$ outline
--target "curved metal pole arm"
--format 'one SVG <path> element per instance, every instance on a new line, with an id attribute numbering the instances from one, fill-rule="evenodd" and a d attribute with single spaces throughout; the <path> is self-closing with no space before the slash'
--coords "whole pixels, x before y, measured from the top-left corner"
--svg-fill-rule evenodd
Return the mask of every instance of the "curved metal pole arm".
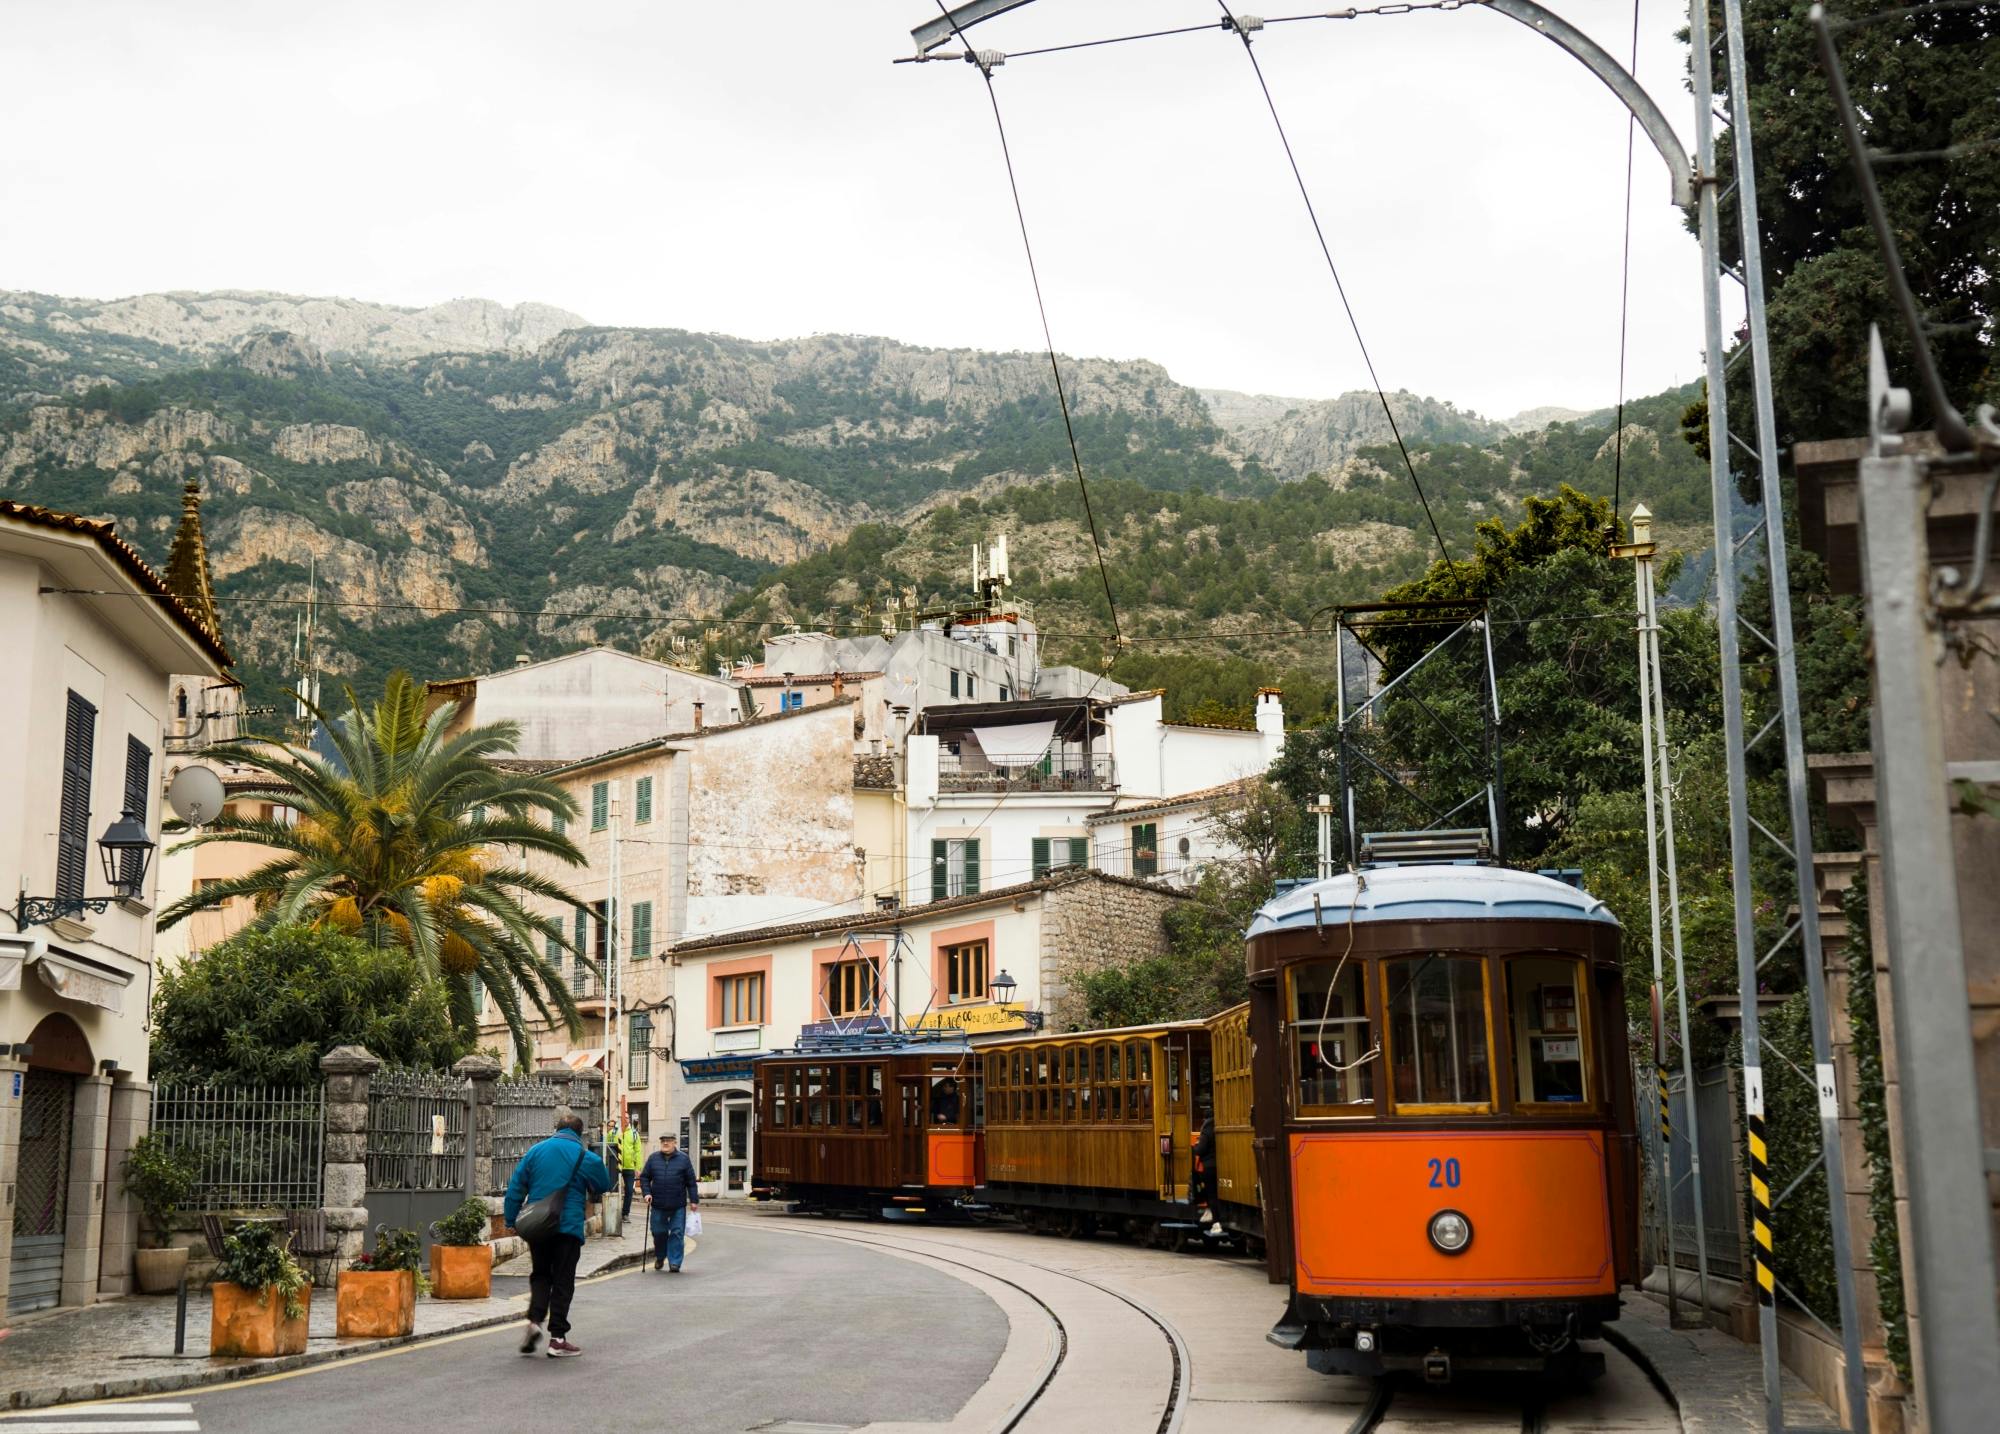
<path id="1" fill-rule="evenodd" d="M 1674 205 L 1685 209 L 1695 202 L 1694 168 L 1662 111 L 1638 82 L 1615 59 L 1581 31 L 1534 0 L 1468 0 L 1526 24 L 1580 61 L 1611 89 L 1646 132 L 1670 170 Z M 1024 6 L 1032 0 L 965 0 L 911 30 L 919 55 L 924 55 L 978 23 Z"/>

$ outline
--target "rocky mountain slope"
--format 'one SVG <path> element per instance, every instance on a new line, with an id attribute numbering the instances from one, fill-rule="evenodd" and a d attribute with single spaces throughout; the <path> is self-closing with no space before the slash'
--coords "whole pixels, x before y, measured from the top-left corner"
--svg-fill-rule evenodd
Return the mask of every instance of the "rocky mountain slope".
<path id="1" fill-rule="evenodd" d="M 255 686 L 284 667 L 300 599 L 317 583 L 327 668 L 370 681 L 395 664 L 432 676 L 597 641 L 644 647 L 773 586 L 774 575 L 855 559 L 854 533 L 952 532 L 1004 518 L 1050 582 L 1084 572 L 1088 549 L 1044 356 L 921 348 L 872 337 L 832 336 L 764 343 L 680 331 L 597 328 L 555 308 L 465 300 L 421 310 L 257 293 L 147 295 L 104 303 L 0 291 L 0 493 L 115 520 L 143 553 L 163 559 L 185 479 L 198 478 L 228 633 Z M 1388 432 L 1373 394 L 1315 402 L 1195 392 L 1152 363 L 1063 360 L 1085 468 L 1146 560 L 1147 607 L 1247 614 L 1260 609 L 1216 536 L 1285 509 L 1286 484 L 1322 472 L 1313 500 L 1312 568 L 1364 581 L 1422 559 L 1409 530 L 1407 481 L 1383 466 Z M 1459 531 L 1555 471 L 1535 458 L 1536 442 L 1432 399 L 1394 395 L 1403 432 L 1450 502 L 1445 521 Z M 1170 535 L 1179 552 L 1236 577 L 1182 586 L 1160 546 Z M 1602 437 L 1564 438 L 1562 472 L 1591 465 Z M 956 586 L 954 561 L 912 565 L 914 580 Z M 1660 425 L 1640 416 L 1633 431 L 1659 449 Z M 1148 527 L 1148 504 L 1184 516 Z M 1269 546 L 1289 535 L 1265 517 Z"/>

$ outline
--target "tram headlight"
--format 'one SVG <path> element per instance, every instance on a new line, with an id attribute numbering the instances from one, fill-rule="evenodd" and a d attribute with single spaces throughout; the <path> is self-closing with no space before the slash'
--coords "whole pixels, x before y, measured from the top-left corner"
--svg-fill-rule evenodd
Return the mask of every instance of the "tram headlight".
<path id="1" fill-rule="evenodd" d="M 1468 1247 L 1472 1236 L 1472 1228 L 1466 1216 L 1456 1210 L 1443 1210 L 1432 1216 L 1428 1229 L 1429 1237 L 1435 1248 L 1446 1254 L 1459 1254 Z"/>

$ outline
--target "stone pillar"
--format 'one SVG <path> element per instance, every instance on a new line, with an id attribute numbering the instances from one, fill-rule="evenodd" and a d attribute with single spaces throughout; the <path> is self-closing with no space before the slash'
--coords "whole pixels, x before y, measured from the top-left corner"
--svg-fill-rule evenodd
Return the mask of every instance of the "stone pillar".
<path id="1" fill-rule="evenodd" d="M 500 1060 L 490 1056 L 476 1054 L 464 1057 L 453 1066 L 454 1072 L 469 1081 L 471 1096 L 467 1135 L 471 1153 L 470 1196 L 482 1198 L 492 1195 L 496 1086 L 502 1071 Z"/>
<path id="2" fill-rule="evenodd" d="M 106 1189 L 98 1293 L 106 1297 L 133 1294 L 133 1256 L 139 1232 L 139 1207 L 124 1191 L 125 1163 L 134 1144 L 149 1128 L 152 1085 L 141 1081 L 117 1080 L 111 1085 L 107 1148 Z"/>
<path id="3" fill-rule="evenodd" d="M 0 1305 L 4 1305 L 4 1295 L 11 1277 L 11 1256 L 18 1174 L 18 1153 L 22 1098 L 17 1081 L 25 1081 L 25 1065 L 0 1049 Z"/>
<path id="4" fill-rule="evenodd" d="M 94 1303 L 99 1281 L 106 1178 L 106 1142 L 109 1128 L 112 1080 L 106 1075 L 76 1078 L 72 1126 L 60 1303 L 66 1307 Z"/>
<path id="5" fill-rule="evenodd" d="M 323 1156 L 322 1204 L 330 1232 L 335 1235 L 340 1250 L 331 1267 L 336 1272 L 363 1251 L 368 1226 L 366 1156 L 370 1077 L 382 1063 L 362 1046 L 339 1046 L 327 1053 L 320 1062 L 324 1083 L 325 1150 Z"/>

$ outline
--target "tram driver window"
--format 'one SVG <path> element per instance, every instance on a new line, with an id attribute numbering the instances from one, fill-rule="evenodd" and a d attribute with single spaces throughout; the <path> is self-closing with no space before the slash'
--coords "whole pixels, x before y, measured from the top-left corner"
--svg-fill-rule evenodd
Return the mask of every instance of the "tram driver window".
<path id="1" fill-rule="evenodd" d="M 1589 1101 L 1587 1048 L 1582 1023 L 1583 968 L 1580 962 L 1567 957 L 1522 957 L 1508 962 L 1508 1001 L 1517 1104 L 1581 1104 Z"/>
<path id="2" fill-rule="evenodd" d="M 1436 954 L 1383 962 L 1394 1099 L 1398 1106 L 1490 1105 L 1492 1099 L 1483 959 Z"/>
<path id="3" fill-rule="evenodd" d="M 1364 997 L 1364 962 L 1308 962 L 1292 970 L 1293 1065 L 1298 1108 L 1347 1107 L 1318 1113 L 1361 1115 L 1373 1113 L 1374 1036 Z"/>

